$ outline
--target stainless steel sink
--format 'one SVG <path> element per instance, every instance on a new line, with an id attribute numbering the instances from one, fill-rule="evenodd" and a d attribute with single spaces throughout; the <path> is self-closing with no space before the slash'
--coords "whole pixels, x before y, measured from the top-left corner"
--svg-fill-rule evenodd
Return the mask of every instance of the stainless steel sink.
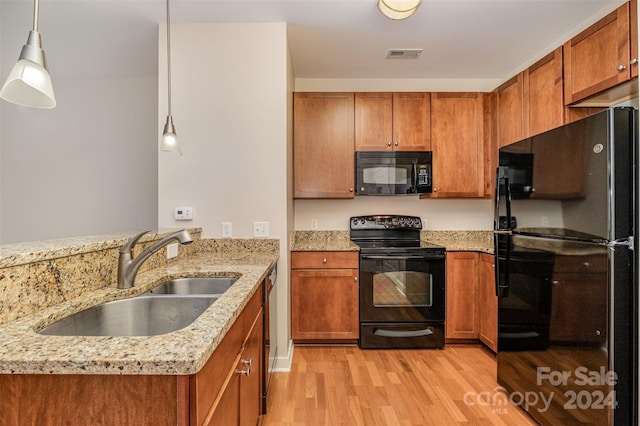
<path id="1" fill-rule="evenodd" d="M 73 336 L 153 336 L 177 331 L 191 324 L 210 306 L 219 298 L 214 296 L 168 296 L 158 297 L 141 295 L 137 297 L 109 302 L 89 308 L 61 319 L 38 332 L 44 335 Z"/>
<path id="2" fill-rule="evenodd" d="M 230 288 L 236 282 L 238 278 L 232 277 L 191 277 L 189 278 L 181 278 L 175 279 L 165 282 L 143 294 L 144 295 L 220 295 Z"/>

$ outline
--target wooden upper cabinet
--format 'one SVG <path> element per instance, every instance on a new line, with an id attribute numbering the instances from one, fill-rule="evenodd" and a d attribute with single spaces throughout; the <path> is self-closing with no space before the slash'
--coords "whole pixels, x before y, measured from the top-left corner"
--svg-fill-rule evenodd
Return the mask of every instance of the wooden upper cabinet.
<path id="1" fill-rule="evenodd" d="M 427 151 L 431 149 L 430 136 L 431 136 L 430 111 L 431 106 L 430 93 L 422 92 L 400 92 L 396 93 L 384 92 L 355 93 L 355 129 L 356 151 L 383 151 L 387 150 L 410 151 Z"/>
<path id="2" fill-rule="evenodd" d="M 564 124 L 563 78 L 563 60 L 562 47 L 559 47 L 528 68 L 523 75 L 524 91 L 523 89 L 524 131 L 525 137 L 541 133 Z"/>
<path id="3" fill-rule="evenodd" d="M 355 139 L 356 151 L 376 151 L 393 150 L 393 125 L 392 121 L 393 115 L 393 94 L 389 92 L 373 92 L 369 93 L 355 93 Z"/>
<path id="4" fill-rule="evenodd" d="M 431 133 L 430 112 L 431 104 L 430 93 L 423 93 L 403 92 L 393 94 L 393 143 L 394 149 L 402 151 L 427 151 L 431 149 Z"/>
<path id="5" fill-rule="evenodd" d="M 294 93 L 293 171 L 294 177 L 294 198 L 354 198 L 354 93 Z"/>
<path id="6" fill-rule="evenodd" d="M 523 139 L 525 134 L 523 109 L 524 73 L 522 72 L 501 85 L 495 91 L 495 103 L 496 125 L 495 134 L 497 149 Z"/>
<path id="7" fill-rule="evenodd" d="M 631 78 L 631 68 L 638 67 L 630 65 L 630 3 L 626 3 L 565 43 L 564 48 L 564 85 L 565 103 L 569 105 L 624 82 Z"/>
<path id="8" fill-rule="evenodd" d="M 630 53 L 631 79 L 638 76 L 638 30 L 638 19 L 637 0 L 632 0 L 629 2 L 630 30 Z"/>
<path id="9" fill-rule="evenodd" d="M 484 180 L 484 122 L 484 95 L 480 93 L 432 93 L 432 117 L 433 183 L 433 191 L 430 197 L 483 197 L 485 193 Z"/>

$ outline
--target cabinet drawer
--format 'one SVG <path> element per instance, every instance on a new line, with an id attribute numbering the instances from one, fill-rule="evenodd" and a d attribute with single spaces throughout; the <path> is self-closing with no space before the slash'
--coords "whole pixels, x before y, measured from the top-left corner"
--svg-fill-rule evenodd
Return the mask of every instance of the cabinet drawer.
<path id="1" fill-rule="evenodd" d="M 322 269 L 326 268 L 337 269 L 357 269 L 359 264 L 359 252 L 355 251 L 351 251 L 347 252 L 343 251 L 320 251 L 316 252 L 308 251 L 303 252 L 291 252 L 291 269 Z"/>

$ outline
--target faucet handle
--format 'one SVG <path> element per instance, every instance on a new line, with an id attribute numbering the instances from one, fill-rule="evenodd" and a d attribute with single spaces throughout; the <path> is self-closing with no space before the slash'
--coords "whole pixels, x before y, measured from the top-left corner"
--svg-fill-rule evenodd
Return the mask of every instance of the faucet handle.
<path id="1" fill-rule="evenodd" d="M 150 232 L 150 230 L 146 230 L 139 233 L 127 241 L 120 249 L 120 253 L 123 254 L 132 253 L 134 247 L 140 238 L 144 235 Z"/>

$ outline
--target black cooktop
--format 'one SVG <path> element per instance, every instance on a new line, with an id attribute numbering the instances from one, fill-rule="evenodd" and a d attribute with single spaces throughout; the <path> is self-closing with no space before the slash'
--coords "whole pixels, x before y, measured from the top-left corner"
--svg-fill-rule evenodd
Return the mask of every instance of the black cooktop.
<path id="1" fill-rule="evenodd" d="M 420 232 L 422 228 L 422 223 L 420 217 L 410 216 L 386 215 L 373 215 L 369 216 L 359 216 L 350 218 L 350 239 L 361 248 L 361 252 L 374 253 L 385 253 L 389 252 L 400 253 L 416 252 L 425 253 L 444 254 L 445 248 L 441 246 L 420 240 Z"/>

